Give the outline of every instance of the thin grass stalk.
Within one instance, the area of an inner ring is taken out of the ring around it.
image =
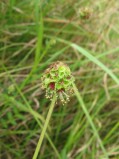
[[[52,113],[55,105],[56,99],[56,94],[55,94],[52,100],[48,113],[46,119],[45,124],[43,128],[38,142],[36,147],[35,152],[32,159],[37,159],[39,151],[40,151],[43,140],[48,126]]]

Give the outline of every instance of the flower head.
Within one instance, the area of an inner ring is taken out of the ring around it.
[[[63,104],[67,102],[68,101],[70,96],[73,92],[72,83],[74,82],[74,78],[71,74],[71,72],[68,66],[62,62],[58,61],[54,63],[50,65],[51,66],[47,69],[46,70],[43,75],[41,79],[42,81],[42,86],[45,90],[46,88],[46,98],[48,98],[52,99],[53,96],[56,92],[57,98],[58,99],[60,99]]]
[[[80,11],[80,15],[81,19],[89,19],[90,18],[92,14],[92,10],[90,8],[84,7],[86,8],[82,8]]]

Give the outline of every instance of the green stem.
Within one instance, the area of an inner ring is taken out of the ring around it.
[[[39,140],[37,144],[37,146],[35,150],[35,152],[32,159],[37,159],[38,154],[39,152],[44,138],[48,124],[49,122],[54,108],[56,100],[56,95],[54,95],[54,96],[51,103],[48,114],[47,115],[44,127],[43,127]]]
[[[73,82],[72,86],[73,84],[73,88],[79,102],[88,120],[88,121],[90,124],[93,130],[94,134],[97,138],[99,142],[101,148],[106,158],[107,159],[109,159],[108,155],[104,147],[100,137],[94,124],[87,109],[81,96],[75,84]]]

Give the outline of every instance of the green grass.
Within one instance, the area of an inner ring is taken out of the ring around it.
[[[38,159],[108,159],[119,159],[119,49],[118,45],[119,41],[118,23],[118,2],[113,0],[98,1],[76,0],[62,0],[57,2],[56,0],[33,1],[29,0],[19,1],[14,0],[6,1],[2,0],[0,3],[0,76],[0,137],[0,158],[3,159],[11,158],[16,159],[32,159],[35,149],[37,152],[37,144],[41,133],[46,123],[45,120],[49,109],[50,101],[45,98],[45,92],[41,88],[41,77],[43,72],[52,62],[61,61],[69,65],[75,80],[78,91],[75,88],[75,92],[68,103],[63,106],[60,102],[56,105],[53,112],[44,137],[38,157]],[[89,19],[81,19],[79,13],[82,7],[87,7],[94,11]]]

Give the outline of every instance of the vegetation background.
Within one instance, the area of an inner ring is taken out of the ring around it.
[[[41,89],[41,77],[43,72],[52,62],[61,61],[68,64],[75,78],[75,82],[79,90],[93,122],[101,138],[101,142],[104,146],[107,153],[110,159],[119,159],[119,3],[115,0],[79,0],[42,0],[1,0],[0,3],[0,126],[0,159],[31,159],[35,150],[49,107],[50,101],[45,98],[45,91]],[[47,130],[47,134],[44,140],[38,159],[57,159],[59,155],[63,159],[105,159],[104,155],[89,123],[74,93],[69,103],[63,106],[61,102],[57,104],[54,110]],[[82,17],[82,12],[85,16]]]

